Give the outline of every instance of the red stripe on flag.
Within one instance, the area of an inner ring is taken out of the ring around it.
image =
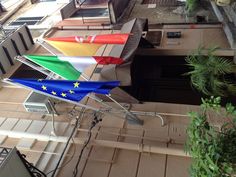
[[[88,36],[86,40],[85,38],[85,41],[91,43],[108,44],[125,44],[128,39],[129,35],[130,34],[105,34],[103,35],[98,35],[92,36]]]
[[[96,61],[98,64],[106,65],[111,64],[122,64],[124,62],[123,59],[114,57],[106,56],[93,56],[93,57]]]
[[[70,42],[87,43],[105,44],[125,44],[127,41],[130,34],[103,34],[101,35],[94,35],[86,37],[78,36],[59,37],[52,38],[48,38],[45,40],[53,41]]]

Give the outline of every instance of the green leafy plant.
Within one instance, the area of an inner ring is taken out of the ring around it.
[[[189,13],[193,12],[197,7],[198,4],[198,0],[187,0],[186,3],[186,11]]]
[[[231,61],[221,57],[216,56],[212,53],[218,48],[214,48],[208,49],[208,51],[206,55],[203,54],[203,52],[202,48],[200,48],[194,53],[186,58],[187,65],[190,66],[190,67],[192,71],[189,72],[184,75],[190,75],[191,82],[194,87],[201,92],[206,95],[223,96],[227,96],[232,94],[236,94],[236,87],[234,83],[232,82],[228,76],[236,71],[236,65]]]
[[[209,99],[202,99],[201,112],[190,112],[189,115],[191,119],[191,123],[187,129],[188,138],[186,144],[186,149],[192,157],[193,159],[190,172],[192,177],[223,177],[236,176],[236,107],[229,103],[227,104],[225,108],[221,107],[220,103],[221,99],[220,97],[212,97]],[[208,112],[214,113],[220,115],[225,118],[225,122],[220,130],[210,124],[208,117]]]

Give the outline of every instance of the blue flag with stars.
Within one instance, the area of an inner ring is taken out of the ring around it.
[[[106,82],[94,81],[80,81],[74,80],[76,81],[68,80],[49,80],[37,79],[39,80],[33,79],[10,79],[11,82],[21,84],[19,85],[25,86],[43,94],[47,94],[49,96],[61,98],[65,100],[73,101],[78,102],[85,96],[89,93],[105,94],[109,94],[112,89],[118,86],[120,82],[118,81],[110,81]]]

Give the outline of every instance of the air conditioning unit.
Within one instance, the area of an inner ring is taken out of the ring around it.
[[[32,92],[31,92],[29,96],[26,99],[23,104],[27,112],[32,112],[46,114],[53,114],[55,109],[51,106],[53,106],[49,101],[49,97],[46,96],[38,93]]]

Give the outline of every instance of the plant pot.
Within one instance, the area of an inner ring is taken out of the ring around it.
[[[219,6],[226,6],[230,4],[231,2],[231,0],[215,0],[216,4]]]

